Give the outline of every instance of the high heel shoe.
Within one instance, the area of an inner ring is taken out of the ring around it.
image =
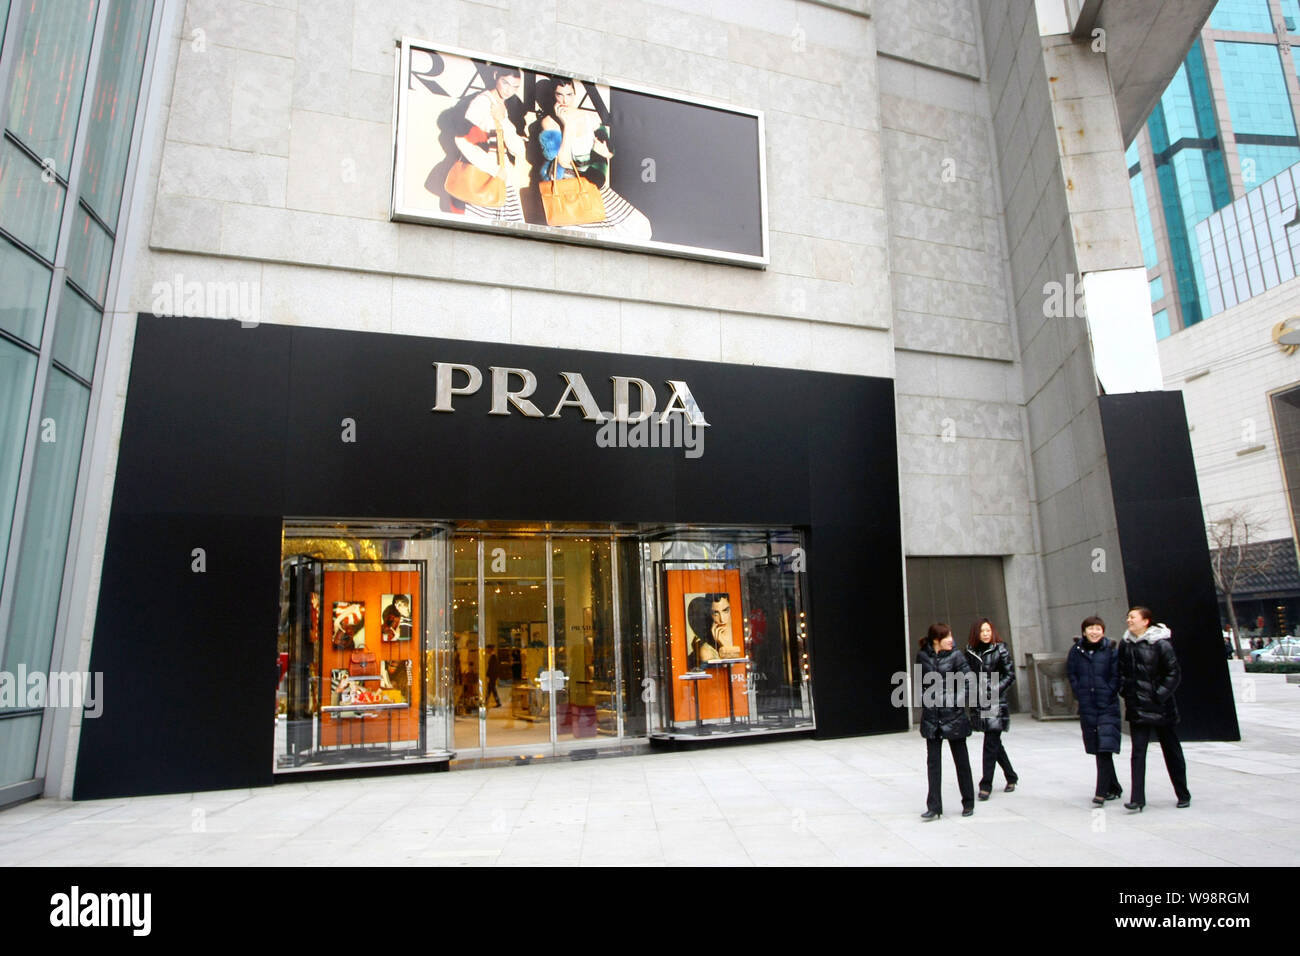
[[[1004,788],[1004,792],[1010,793],[1015,791],[1017,786],[1018,780],[1008,782]]]
[[[1180,799],[1177,803],[1177,808],[1186,808],[1190,806],[1191,800],[1190,796]]]
[[[1130,802],[1126,802],[1124,806],[1126,810],[1140,812],[1144,809],[1144,803]]]
[[[921,819],[927,822],[938,819],[943,815],[938,811],[928,810],[921,815]]]
[[[991,794],[990,790],[981,789],[978,793],[978,799],[981,801],[985,801],[989,800]]]
[[[1092,799],[1092,804],[1096,807],[1103,807],[1107,797],[1095,796]]]
[[[1118,789],[1107,794],[1105,798],[1107,801],[1112,800],[1116,800],[1121,798],[1123,794],[1122,790]]]

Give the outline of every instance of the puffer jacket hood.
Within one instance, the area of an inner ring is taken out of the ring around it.
[[[1155,726],[1174,726],[1180,721],[1175,695],[1181,680],[1181,672],[1169,629],[1161,625],[1153,625],[1139,638],[1127,632],[1120,646],[1119,660],[1121,685],[1120,693],[1126,704],[1126,716],[1131,723]]]
[[[1129,642],[1147,641],[1153,643],[1160,640],[1170,639],[1172,636],[1172,632],[1166,625],[1162,624],[1152,623],[1141,637],[1134,636],[1131,631],[1126,631],[1123,640]]]

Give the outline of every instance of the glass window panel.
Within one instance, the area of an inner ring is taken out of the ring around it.
[[[51,177],[48,182],[42,179],[42,169],[12,143],[7,140],[0,142],[0,226],[31,247],[49,261],[53,262],[65,191],[64,187]]]
[[[114,240],[82,209],[78,207],[69,239],[67,264],[68,276],[99,303],[103,304]]]
[[[1209,25],[1215,29],[1226,30],[1273,33],[1273,28],[1270,15],[1268,0],[1218,0],[1209,18]]]
[[[50,269],[6,240],[0,239],[0,328],[39,348],[42,334],[50,284]]]
[[[9,94],[8,130],[49,163],[66,179],[86,80],[86,70],[93,33],[97,0],[60,0],[56,2],[22,0],[25,17],[23,33],[17,44],[18,60]]]
[[[53,358],[75,373],[88,380],[92,380],[101,324],[101,312],[70,288],[65,287],[59,306],[54,335]]]
[[[1234,130],[1238,133],[1294,135],[1296,130],[1277,46],[1269,44],[1216,41],[1223,81],[1223,85]]]
[[[29,498],[18,558],[12,615],[2,668],[11,672],[21,663],[30,671],[48,669],[53,641],[89,396],[89,389],[52,367],[44,395]]]
[[[1153,316],[1154,323],[1158,340],[1166,338],[1171,334],[1167,310],[1161,310]]]
[[[10,0],[0,0],[0,47],[2,47],[6,29],[6,25],[10,4]]]
[[[153,8],[152,0],[140,0],[130,3],[115,3],[109,11],[96,83],[93,94],[81,182],[81,196],[110,227],[116,228],[129,149]]]
[[[1280,281],[1278,267],[1271,256],[1260,263],[1260,268],[1263,274],[1265,288],[1270,289],[1278,285]]]
[[[1291,166],[1300,161],[1300,147],[1260,145],[1239,142],[1238,147],[1243,183],[1247,189],[1251,190],[1278,175]]]
[[[41,713],[0,721],[0,787],[33,779],[42,719]]]
[[[1294,266],[1284,235],[1275,238],[1273,245],[1274,253],[1274,261],[1278,270],[1279,282],[1288,281],[1296,276]]]
[[[85,85],[87,63],[95,22],[97,0],[60,0],[56,2],[25,0],[26,18],[10,92],[8,127],[26,146],[43,159],[52,159],[57,172],[66,179]]]
[[[6,340],[0,338],[0,584],[2,584],[14,511],[22,454],[31,402],[37,362],[36,356]]]
[[[1163,278],[1158,276],[1149,282],[1151,302],[1157,301],[1164,296]]]
[[[1300,32],[1300,0],[1281,0],[1281,7],[1286,30],[1292,33]]]

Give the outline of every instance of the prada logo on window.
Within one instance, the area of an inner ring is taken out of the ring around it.
[[[489,415],[512,415],[512,410],[530,418],[560,418],[566,408],[576,408],[585,420],[595,422],[609,421],[665,423],[673,416],[680,416],[684,424],[703,426],[709,425],[685,381],[664,380],[669,392],[663,410],[658,409],[658,396],[654,386],[648,381],[637,377],[610,376],[612,412],[603,410],[580,372],[560,371],[556,390],[558,397],[548,414],[533,400],[539,384],[536,375],[529,369],[508,367],[489,367],[491,404]],[[454,412],[453,402],[456,397],[478,393],[483,384],[483,373],[474,365],[433,362],[436,373],[436,402],[432,409],[436,412]],[[633,390],[636,394],[634,409]]]

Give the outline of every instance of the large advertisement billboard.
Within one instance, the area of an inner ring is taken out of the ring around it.
[[[768,264],[763,117],[758,112],[575,76],[506,59],[404,39],[399,55],[392,218],[763,267]]]

